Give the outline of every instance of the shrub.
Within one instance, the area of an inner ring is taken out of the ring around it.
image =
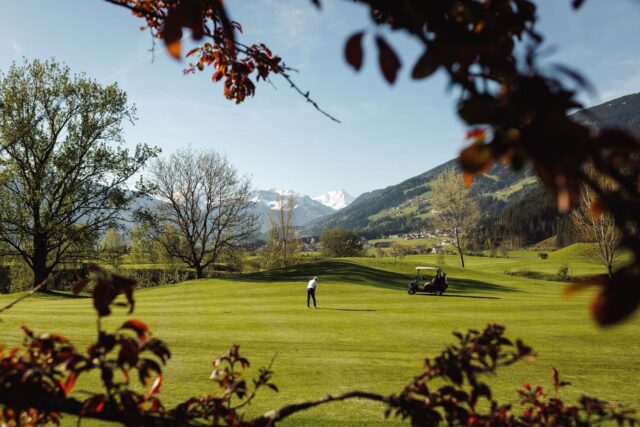
[[[548,253],[544,252],[540,252],[538,255],[542,260],[546,260],[548,257],[549,256]]]
[[[562,281],[569,281],[571,278],[570,269],[568,265],[564,263],[559,269],[556,276],[557,276],[557,280]]]
[[[146,288],[174,284],[188,280],[192,280],[196,278],[195,272],[193,270],[185,269],[170,269],[155,268],[151,269],[123,269],[119,270],[119,273],[126,277],[136,280],[138,288]]]
[[[348,230],[340,229],[331,229],[321,235],[320,240],[322,254],[329,257],[344,257],[359,256],[363,255],[362,238],[356,233]]]

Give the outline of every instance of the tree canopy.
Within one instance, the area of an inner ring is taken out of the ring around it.
[[[127,188],[127,183],[158,150],[145,144],[138,144],[132,153],[126,146],[122,134],[122,123],[135,120],[135,108],[128,104],[126,94],[115,84],[104,86],[83,75],[72,75],[69,68],[52,59],[44,61],[36,60],[13,65],[0,79],[0,139],[4,145],[0,157],[0,240],[7,244],[27,263],[34,273],[34,284],[41,283],[60,263],[73,257],[73,247],[87,241],[91,241],[122,218],[121,213],[139,193]]]
[[[238,175],[237,171],[226,158],[213,150],[198,153],[190,148],[176,152],[167,158],[156,159],[151,165],[149,179],[153,194],[164,203],[152,210],[140,211],[138,216],[147,224],[157,242],[161,244],[168,254],[179,259],[196,270],[196,277],[201,278],[205,269],[216,262],[225,250],[232,249],[247,241],[256,230],[256,218],[252,211],[250,198],[251,192],[249,179]]]

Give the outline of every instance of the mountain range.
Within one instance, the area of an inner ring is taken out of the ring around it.
[[[312,199],[317,201],[326,206],[330,207],[335,210],[339,210],[344,208],[356,199],[344,190],[338,190],[336,191],[330,191]]]
[[[279,209],[282,199],[291,196],[295,197],[294,220],[294,225],[300,227],[311,222],[316,219],[329,215],[349,205],[355,198],[342,190],[328,192],[320,196],[313,198],[307,195],[290,190],[282,189],[270,189],[268,190],[258,190],[254,191],[251,201],[254,202],[254,211],[258,215],[260,223],[260,229],[263,233],[271,227],[270,220],[270,213],[275,210]]]
[[[362,194],[346,207],[334,213],[320,217],[306,225],[302,235],[317,236],[327,229],[339,227],[354,230],[369,238],[383,235],[400,233],[419,230],[429,225],[430,210],[429,195],[431,181],[443,171],[449,168],[459,168],[457,159],[453,159],[428,171],[392,186]],[[554,215],[551,203],[547,203],[543,189],[531,169],[526,168],[517,172],[505,167],[499,161],[484,175],[477,176],[472,187],[472,195],[478,201],[481,211],[489,218],[498,216],[506,209],[511,209],[510,215],[517,215],[521,209],[547,209],[539,215],[548,218]],[[615,99],[593,107],[576,112],[572,117],[597,129],[604,127],[617,127],[626,129],[640,138],[640,93]],[[542,227],[541,232],[554,234],[549,228]]]
[[[270,227],[269,214],[279,207],[281,197],[295,196],[294,225],[300,228],[302,236],[317,236],[329,228],[344,228],[356,231],[368,238],[420,230],[430,225],[430,182],[447,168],[458,168],[457,159],[453,159],[395,185],[365,193],[355,198],[343,190],[331,191],[313,198],[305,194],[280,189],[258,190],[253,193],[254,209],[260,220],[260,230],[265,233]],[[527,225],[537,238],[554,234],[553,225],[558,218],[557,212],[533,172],[526,168],[517,172],[505,167],[499,161],[486,174],[477,176],[472,187],[471,191],[486,219],[509,216],[511,222],[522,222],[522,215],[535,215],[538,223]],[[579,111],[572,115],[574,119],[598,129],[604,127],[617,127],[625,129],[640,138],[640,93],[621,97],[590,108]],[[152,207],[160,201],[145,196],[135,201],[130,210],[142,207]]]

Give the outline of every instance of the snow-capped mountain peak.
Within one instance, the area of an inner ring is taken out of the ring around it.
[[[315,219],[333,212],[332,208],[328,207],[304,194],[290,190],[280,189],[271,189],[267,190],[258,190],[254,191],[251,200],[254,204],[254,209],[260,218],[262,231],[267,231],[270,227],[270,212],[280,209],[282,201],[290,196],[294,196],[295,200],[294,213],[294,225],[301,226]]]
[[[346,192],[347,191],[341,189],[336,191],[330,191],[312,199],[315,200],[326,206],[330,207],[335,210],[339,210],[349,205],[355,198]]]
[[[283,188],[272,188],[268,190],[265,191],[269,192],[274,193],[278,195],[286,197],[291,196],[298,198],[306,197],[306,195],[302,193],[296,192],[292,190]]]

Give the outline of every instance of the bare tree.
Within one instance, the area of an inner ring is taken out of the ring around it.
[[[179,259],[195,269],[197,278],[203,277],[204,270],[215,263],[225,250],[236,248],[253,235],[257,227],[257,218],[252,212],[250,181],[247,177],[239,177],[236,170],[225,157],[214,151],[200,152],[188,149],[179,151],[165,159],[158,159],[150,166],[150,184],[153,194],[164,202],[152,211],[147,210],[138,213],[138,217],[150,225],[155,238],[164,248],[168,254]]]
[[[601,264],[606,267],[609,277],[613,274],[613,266],[616,259],[619,254],[619,248],[622,235],[619,228],[616,226],[614,218],[607,212],[599,212],[596,202],[597,198],[595,192],[589,187],[585,185],[581,192],[578,208],[573,211],[571,215],[572,224],[582,240],[589,242],[595,243],[595,247],[590,252],[591,257]],[[602,177],[596,176],[593,168],[587,168],[588,174],[600,182],[600,187],[613,191],[615,187],[611,181],[607,181]]]
[[[68,68],[52,60],[44,61],[35,60],[21,65],[13,65],[0,78],[0,140],[3,150],[0,156],[0,241],[21,257],[34,273],[34,285],[41,283],[59,264],[76,256],[74,248],[82,247],[123,218],[121,213],[138,194],[134,191],[127,191],[126,183],[158,151],[146,145],[138,145],[133,154],[125,148],[122,136],[122,122],[135,120],[135,108],[128,105],[126,94],[115,85],[103,86],[83,75],[72,75]]]
[[[451,168],[441,173],[431,184],[431,190],[430,194],[432,205],[435,214],[434,221],[435,225],[443,232],[450,234],[454,238],[452,243],[459,255],[462,268],[465,268],[464,259],[464,252],[466,245],[466,236],[471,228],[476,224],[479,218],[479,210],[477,205],[469,196],[469,191],[463,184],[462,174]]]
[[[296,254],[301,246],[294,225],[294,212],[296,204],[295,196],[291,195],[287,197],[281,195],[279,201],[278,208],[270,212],[270,220],[273,232],[269,236],[277,239],[276,244],[282,260],[282,263],[286,266],[290,265],[294,262]]]

